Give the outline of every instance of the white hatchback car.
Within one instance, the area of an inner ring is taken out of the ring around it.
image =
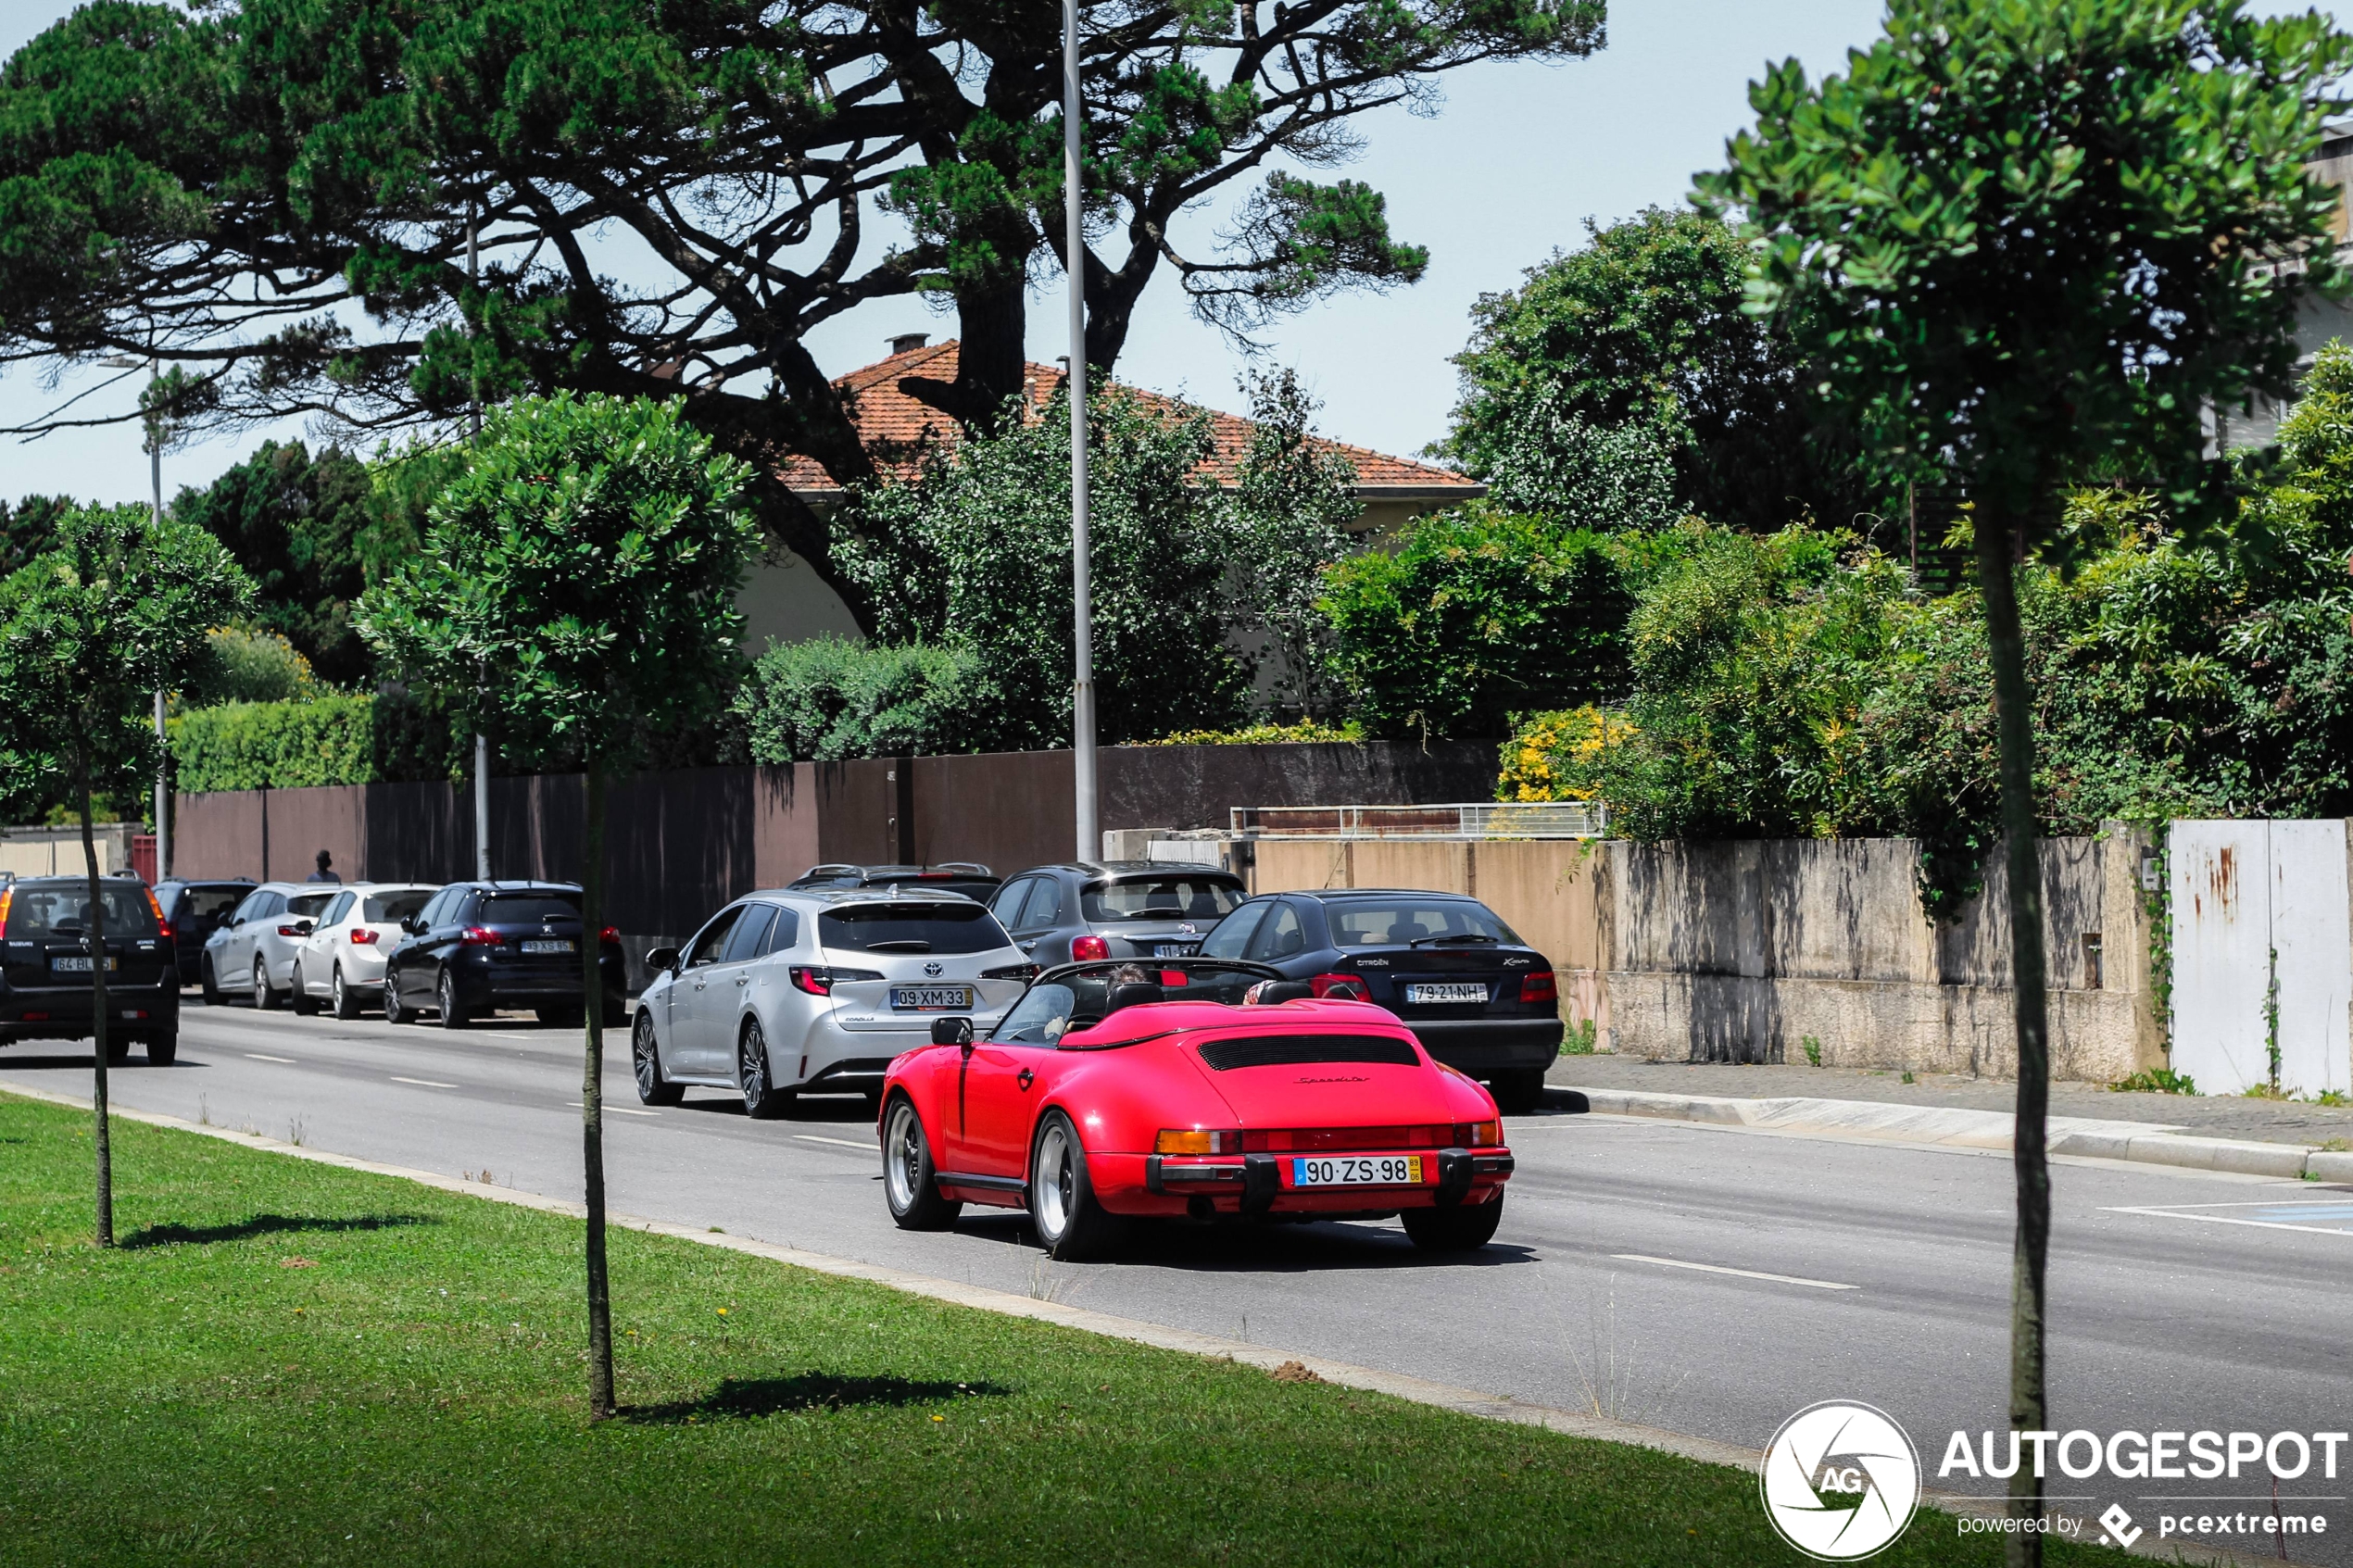
[[[655,948],[646,960],[658,972],[642,995],[632,1023],[632,1055],[640,1098],[648,1104],[675,1104],[687,1084],[736,1090],[757,1119],[781,1115],[800,1093],[858,1093],[875,1100],[893,1058],[928,1043],[934,1017],[966,1015],[985,1033],[1021,995],[1037,972],[986,907],[953,892],[869,887],[760,891],[726,907],[681,949]]]
[[[403,935],[401,921],[423,909],[440,884],[364,884],[346,889],[329,903],[296,947],[291,981],[293,1010],[299,1014],[313,1014],[324,1004],[337,1019],[355,1019],[367,1003],[381,1003],[387,955]]]

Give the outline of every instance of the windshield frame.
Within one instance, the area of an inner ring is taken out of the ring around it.
[[[1282,979],[1279,970],[1253,960],[1189,959],[1158,960],[1120,959],[1091,960],[1052,966],[1035,977],[985,1036],[988,1042],[1051,1049],[1116,1049],[1163,1036],[1167,1032],[1093,1045],[1071,1046],[1063,1044],[1063,1036],[1097,1027],[1108,1014],[1081,1022],[1075,1008],[1059,1032],[1045,1040],[1017,1040],[1002,1033],[1019,1015],[1033,994],[1049,985],[1067,989],[1066,981],[1132,968],[1152,974],[1165,970],[1236,972],[1259,981]]]

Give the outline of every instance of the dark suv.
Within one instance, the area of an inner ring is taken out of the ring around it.
[[[79,877],[39,877],[0,884],[0,1042],[38,1038],[75,1040],[93,1037],[92,958],[87,935],[91,911],[88,881]],[[126,1060],[132,1041],[144,1042],[150,1063],[169,1066],[176,1058],[180,990],[178,968],[146,886],[134,879],[112,878],[100,881],[110,1026],[107,1057],[110,1066]]]
[[[788,885],[794,889],[908,886],[921,892],[951,891],[980,901],[987,901],[1001,883],[988,866],[973,862],[950,861],[929,865],[828,863],[813,866]]]
[[[463,1028],[473,1017],[503,1009],[531,1009],[549,1026],[574,1025],[584,1019],[581,891],[575,884],[517,881],[461,882],[443,887],[419,912],[400,922],[406,935],[387,959],[384,1003],[388,1022],[414,1022],[421,1009],[434,1010],[444,1029]],[[624,1019],[623,963],[618,931],[608,925],[599,936],[603,1017],[610,1026]]]
[[[1215,868],[1156,861],[1109,861],[1038,866],[1013,876],[990,901],[992,909],[1024,952],[1042,965],[1107,959],[1186,957],[1197,952],[1203,938],[1248,897],[1241,879]]]
[[[1275,967],[1289,980],[1308,982],[1315,997],[1351,986],[1408,1024],[1433,1059],[1489,1084],[1500,1109],[1514,1115],[1533,1110],[1541,1101],[1545,1071],[1556,1058],[1564,1032],[1553,967],[1478,900],[1461,895],[1403,890],[1339,889],[1265,895],[1241,905],[1202,943],[1201,957],[1253,960]]]
[[[154,891],[166,925],[170,929],[181,985],[198,984],[207,939],[224,923],[257,885],[249,877],[225,881],[193,881],[171,879],[159,883]]]

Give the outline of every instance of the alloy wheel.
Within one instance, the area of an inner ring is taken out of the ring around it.
[[[1076,1199],[1074,1165],[1065,1129],[1058,1120],[1048,1126],[1040,1139],[1034,1175],[1035,1189],[1038,1195],[1035,1218],[1043,1242],[1051,1247],[1068,1228]]]
[[[264,961],[257,958],[253,972],[253,1004],[257,1010],[269,1010],[271,1006],[272,998],[268,982]]]
[[[738,1077],[743,1096],[748,1107],[758,1108],[765,1100],[767,1090],[767,1068],[763,1040],[757,1029],[745,1030],[738,1050]]]
[[[659,1089],[659,1072],[654,1054],[655,1047],[650,1019],[641,1019],[634,1029],[632,1046],[633,1066],[641,1098],[648,1101]]]
[[[922,1172],[924,1154],[920,1124],[912,1104],[903,1098],[894,1104],[884,1142],[886,1153],[885,1168],[889,1198],[893,1209],[902,1212],[912,1207],[922,1193]]]

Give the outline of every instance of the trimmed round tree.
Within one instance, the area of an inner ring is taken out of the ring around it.
[[[603,928],[604,820],[608,779],[636,765],[648,734],[678,732],[723,710],[737,680],[743,623],[734,598],[758,546],[758,531],[742,500],[749,471],[683,420],[681,403],[567,394],[524,400],[494,414],[465,465],[434,502],[420,555],[366,596],[359,620],[364,635],[400,668],[472,698],[515,746],[583,759],[585,791],[583,895],[585,1054],[583,1102],[592,1414],[602,1419],[614,1411],[601,1145],[602,995],[598,935]]]
[[[31,794],[63,782],[78,811],[88,888],[94,1043],[95,1237],[101,1248],[113,1245],[107,1069],[113,1024],[107,998],[104,905],[93,831],[93,794],[135,797],[161,763],[151,716],[152,693],[181,687],[204,664],[208,631],[251,608],[254,586],[217,540],[200,528],[156,518],[145,505],[68,510],[57,521],[49,547],[0,584],[0,788]]]
[[[2218,407],[2291,392],[2297,305],[2337,276],[2330,229],[2338,194],[2309,171],[2349,42],[2318,14],[2257,20],[2238,0],[1892,0],[1882,39],[1818,84],[1792,59],[1751,89],[1757,124],[1730,144],[1730,169],[1700,182],[1707,197],[1751,226],[1750,308],[1781,315],[1816,366],[1820,394],[1847,409],[1888,467],[1960,487],[1969,498],[1994,676],[2019,1060],[2011,1424],[2044,1430],[2045,1260],[2048,1238],[2046,974],[2029,695],[2014,571],[2029,555],[2061,556],[2071,541],[2059,526],[2068,485],[2108,477],[2164,493],[2178,524],[2215,524],[2233,514],[2231,468],[2213,448],[2208,420]],[[2024,1466],[2011,1484],[2014,1514],[2040,1513],[2042,1485]],[[2040,1536],[2008,1537],[2011,1562],[2040,1562]]]

